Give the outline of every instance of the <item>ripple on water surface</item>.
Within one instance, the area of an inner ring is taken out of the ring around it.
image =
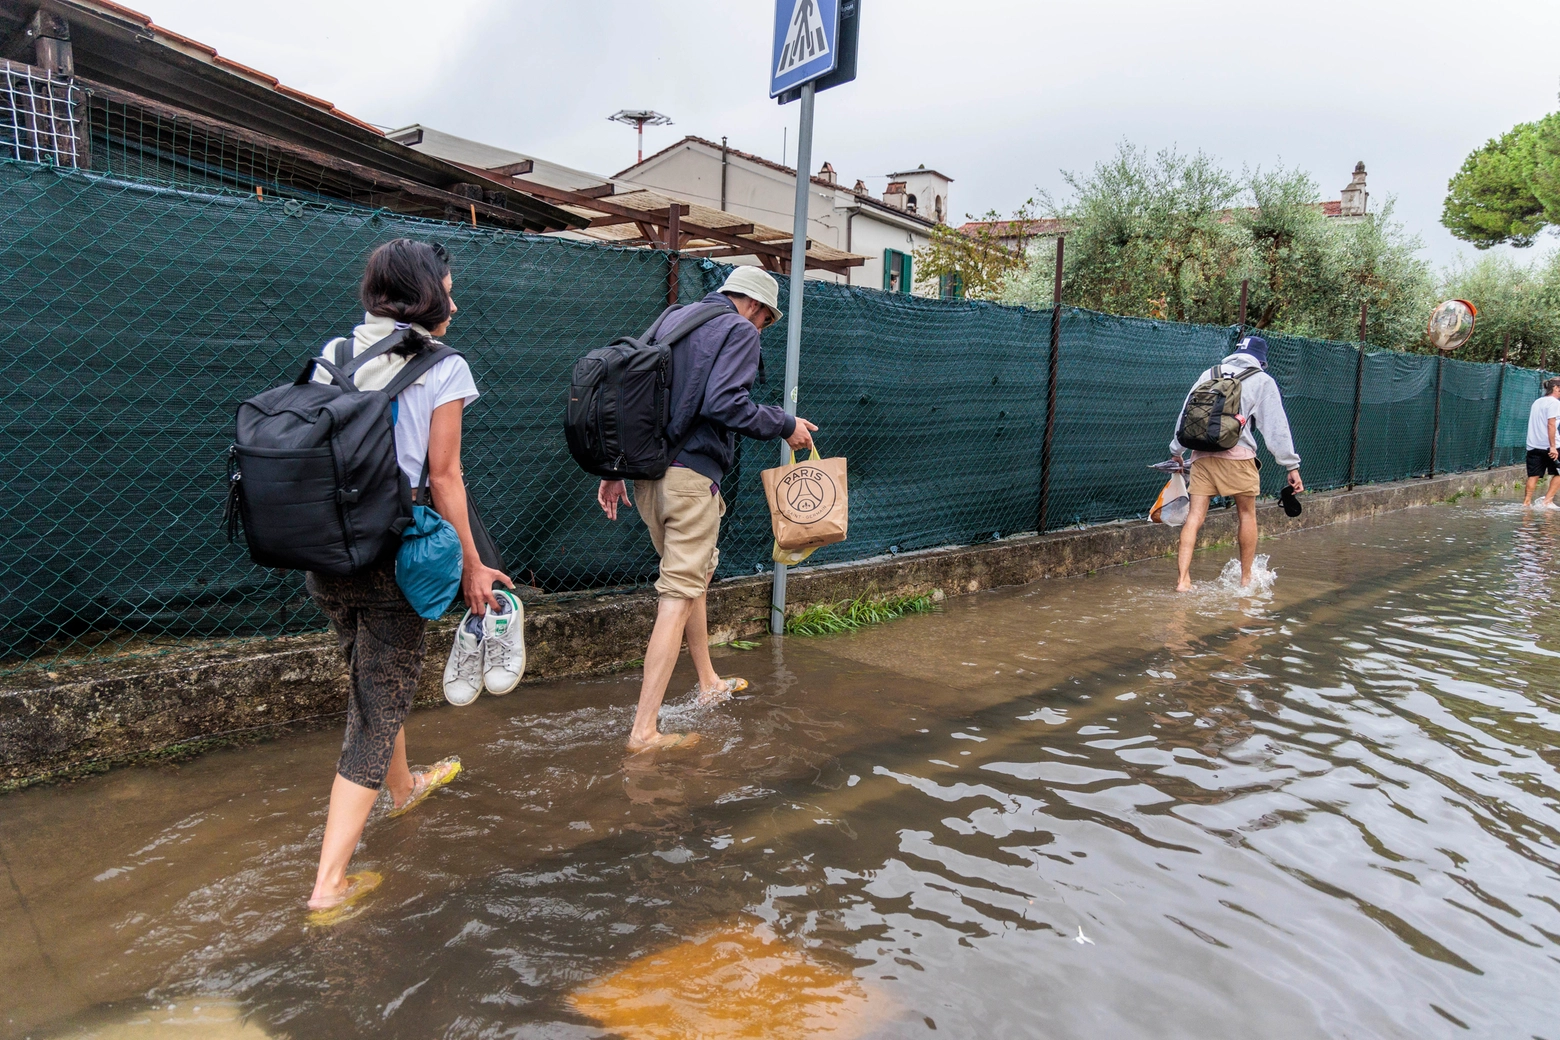
[[[751,679],[750,692],[714,709],[673,697],[666,723],[706,737],[688,753],[623,757],[638,677],[544,684],[461,710],[419,711],[408,728],[415,759],[460,753],[468,772],[413,815],[372,820],[355,865],[387,876],[367,913],[330,931],[306,930],[299,904],[311,884],[338,733],[309,733],[163,770],[123,770],[84,784],[6,797],[0,839],[12,884],[0,900],[0,1035],[108,1037],[744,1036],[1300,1037],[1559,1036],[1560,796],[1560,632],[1552,606],[1560,517],[1480,503],[1412,511],[1272,540],[1256,586],[1244,592],[1216,554],[1199,557],[1193,595],[1174,595],[1169,560],[950,600],[940,611],[857,633],[719,653],[718,667]],[[189,1033],[197,1004],[209,1027]]]

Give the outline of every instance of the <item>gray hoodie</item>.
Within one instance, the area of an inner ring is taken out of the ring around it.
[[[1287,470],[1298,470],[1301,460],[1294,448],[1292,435],[1280,392],[1275,380],[1263,370],[1243,381],[1241,388],[1242,409],[1248,420],[1241,431],[1239,443],[1256,452],[1254,429],[1260,426],[1264,441],[1277,462]],[[1254,357],[1242,352],[1226,356],[1220,365],[1233,372],[1262,367]],[[1187,451],[1173,433],[1170,443],[1171,453],[1182,456]],[[1211,369],[1200,374],[1186,395],[1188,401],[1192,390],[1210,377]],[[1177,412],[1177,423],[1186,406],[1184,401],[1182,412]]]

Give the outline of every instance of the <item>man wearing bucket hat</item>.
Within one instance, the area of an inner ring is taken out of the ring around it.
[[[703,317],[705,307],[720,311],[672,346],[672,395],[668,439],[683,446],[661,480],[635,480],[635,500],[660,558],[657,617],[645,656],[641,693],[628,747],[633,751],[693,744],[698,734],[661,734],[657,716],[685,637],[698,675],[700,704],[716,703],[747,687],[744,679],[721,679],[710,662],[705,593],[719,560],[718,536],[725,505],[718,486],[735,461],[738,434],[758,440],[784,439],[798,452],[812,448],[813,423],[787,414],[782,407],[755,403],[749,394],[761,367],[759,331],[781,318],[776,279],[757,267],[738,266],[719,289],[692,306],[667,311],[650,331],[650,338],[672,339],[680,323]],[[597,499],[609,519],[617,519],[619,504],[633,506],[623,481],[601,481]]]
[[[1268,345],[1263,336],[1249,335],[1240,341],[1235,352],[1224,358],[1218,367],[1202,374],[1187,396],[1187,402],[1206,379],[1222,375],[1239,379],[1241,407],[1239,439],[1232,448],[1221,451],[1193,451],[1187,519],[1181,529],[1178,557],[1178,592],[1191,590],[1190,567],[1198,535],[1214,494],[1234,499],[1238,514],[1237,540],[1241,567],[1241,587],[1250,586],[1258,536],[1255,502],[1261,487],[1254,429],[1260,428],[1267,447],[1287,473],[1288,488],[1295,494],[1305,490],[1299,471],[1300,463],[1277,382],[1266,372]],[[1187,451],[1177,435],[1171,436],[1170,451],[1179,458]],[[1298,503],[1286,504],[1286,509],[1298,513]]]

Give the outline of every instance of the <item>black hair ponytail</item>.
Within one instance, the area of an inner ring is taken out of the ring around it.
[[[442,245],[399,238],[382,244],[369,256],[360,290],[361,302],[368,313],[389,318],[399,323],[420,325],[424,328],[435,328],[447,321],[452,313],[450,298],[443,281],[450,273],[448,252]],[[392,353],[409,358],[428,348],[432,340],[410,328],[406,336]]]

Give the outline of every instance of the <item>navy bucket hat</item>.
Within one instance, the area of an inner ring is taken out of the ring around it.
[[[1267,365],[1268,347],[1267,341],[1261,336],[1251,335],[1243,338],[1236,347],[1236,352],[1249,354],[1256,359],[1261,366],[1265,369]]]

